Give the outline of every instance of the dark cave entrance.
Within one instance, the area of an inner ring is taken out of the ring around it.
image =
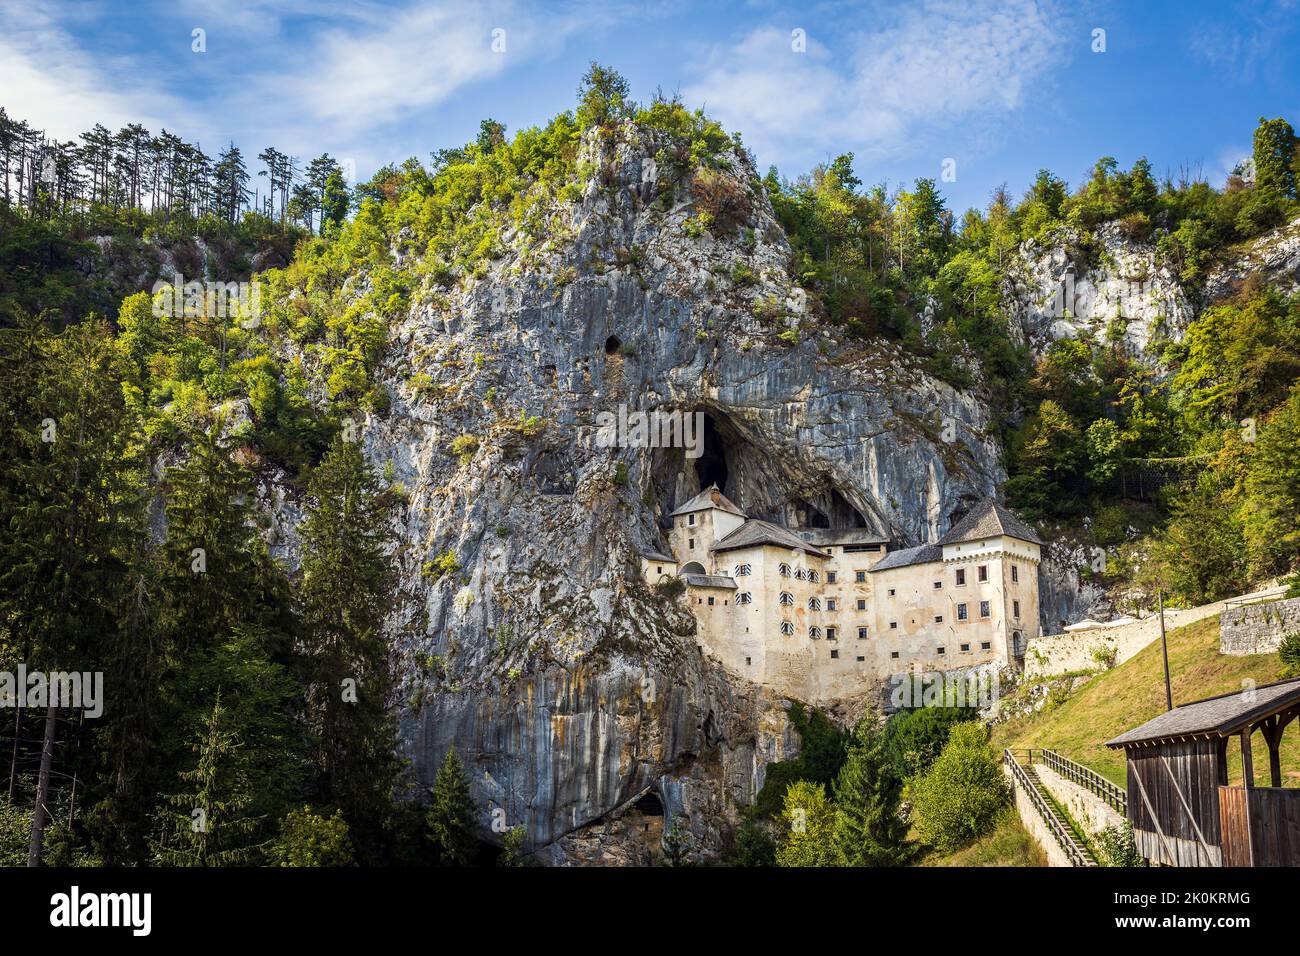
[[[701,490],[715,483],[724,494],[728,494],[727,482],[728,478],[728,468],[725,447],[725,440],[720,433],[712,417],[707,413],[703,414],[703,425],[702,455],[695,461],[696,474]]]
[[[606,339],[604,349],[606,355],[613,355],[618,354],[621,347],[621,342],[617,336],[611,335]]]
[[[665,812],[663,804],[658,794],[653,791],[648,791],[635,802],[635,808],[644,816],[652,816],[663,817]]]

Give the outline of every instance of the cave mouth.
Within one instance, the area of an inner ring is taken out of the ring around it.
[[[664,806],[658,794],[653,791],[647,791],[634,804],[635,808],[644,816],[653,816],[662,817],[665,813]]]
[[[621,346],[621,341],[616,335],[610,335],[605,342],[604,349],[606,355],[614,355],[619,353]]]
[[[703,425],[702,454],[695,461],[695,469],[699,487],[703,489],[715,484],[725,494],[730,496],[727,484],[729,472],[726,450],[726,440],[720,432],[714,419],[709,413],[703,413]]]

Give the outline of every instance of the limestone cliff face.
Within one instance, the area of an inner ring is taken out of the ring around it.
[[[1004,476],[989,438],[984,402],[927,377],[898,352],[851,344],[816,326],[789,274],[789,248],[745,157],[732,154],[729,178],[749,195],[750,214],[733,234],[714,235],[686,223],[697,211],[687,184],[647,180],[643,172],[659,147],[628,127],[610,141],[586,138],[580,161],[598,170],[540,248],[506,234],[502,254],[475,280],[428,291],[394,330],[381,377],[392,407],[361,428],[368,456],[406,489],[397,558],[402,582],[390,624],[403,675],[402,740],[419,778],[429,783],[449,746],[465,758],[486,825],[521,826],[549,863],[585,862],[638,828],[609,823],[651,787],[700,853],[717,852],[740,807],[753,800],[769,761],[790,756],[794,742],[781,701],[726,675],[696,648],[689,612],[636,581],[636,551],[664,545],[658,525],[671,510],[714,479],[750,514],[784,521],[865,524],[907,545],[937,538],[960,508],[995,493]],[[704,455],[690,460],[682,449],[600,447],[595,416],[622,406],[631,410],[700,411],[707,415]],[[452,552],[459,569],[437,576],[425,563]]]

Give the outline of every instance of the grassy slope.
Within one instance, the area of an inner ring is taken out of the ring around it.
[[[1166,708],[1160,647],[1158,640],[1125,663],[1089,681],[1058,705],[994,728],[993,743],[999,748],[1050,748],[1093,769],[1122,786],[1126,783],[1123,752],[1107,749],[1103,742],[1159,714]],[[1218,653],[1219,629],[1217,616],[1169,632],[1169,655],[1173,698],[1176,705],[1240,689],[1247,678],[1262,684],[1280,679],[1281,667],[1277,653],[1244,657],[1223,656]],[[1282,749],[1283,784],[1289,786],[1300,784],[1300,733],[1293,724],[1284,735]],[[1268,785],[1267,749],[1260,734],[1254,735],[1253,754],[1257,783]],[[1230,778],[1240,781],[1239,748],[1234,744],[1229,746]]]
[[[934,850],[924,851],[916,865],[931,867],[984,867],[988,866],[1043,867],[1049,865],[1045,855],[1032,836],[1022,826],[1013,807],[1004,811],[991,831],[960,850],[945,854]]]

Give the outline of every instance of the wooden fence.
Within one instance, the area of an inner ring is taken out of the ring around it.
[[[1121,814],[1127,814],[1127,795],[1123,790],[1091,769],[1070,760],[1050,749],[1039,750],[1041,762],[1061,776],[1096,795]]]
[[[1017,786],[1024,791],[1058,844],[1074,866],[1084,867],[1095,866],[1094,862],[1083,853],[1078,843],[1061,822],[1056,813],[1046,802],[1035,783],[1028,775],[1016,758],[1012,750],[1008,749],[1004,751],[1004,762]]]

